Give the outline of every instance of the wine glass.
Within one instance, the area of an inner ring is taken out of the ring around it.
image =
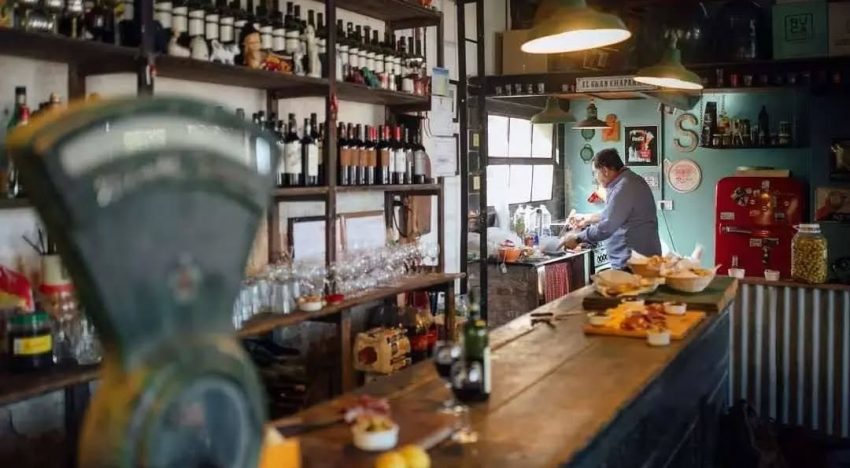
[[[461,359],[452,365],[450,379],[451,389],[458,401],[475,401],[476,397],[482,394],[483,386],[483,370],[480,363]],[[470,410],[467,405],[459,403],[454,406],[453,414],[457,417],[458,429],[451,438],[456,442],[462,444],[474,443],[478,441],[478,434],[471,426]]]
[[[447,389],[451,392],[451,383],[452,369],[455,363],[459,361],[462,355],[462,348],[458,343],[447,340],[440,340],[435,343],[433,354],[434,363],[438,374],[443,380]],[[454,397],[454,393],[450,393],[449,399],[443,402],[440,411],[444,413],[454,413],[458,403]]]

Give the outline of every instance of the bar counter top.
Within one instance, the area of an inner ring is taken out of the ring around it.
[[[710,314],[685,339],[663,348],[649,347],[643,339],[585,336],[582,330],[586,312],[580,304],[591,288],[584,288],[522,316],[491,332],[493,387],[489,402],[471,405],[472,424],[479,434],[478,443],[462,445],[446,440],[430,450],[434,467],[478,467],[599,466],[610,461],[613,452],[630,461],[621,466],[640,465],[639,460],[671,453],[694,424],[689,416],[705,410],[696,407],[714,399],[725,408],[726,389],[722,385],[728,375],[728,309]],[[429,360],[367,385],[354,392],[389,398],[393,408],[431,412],[449,395]],[[338,431],[335,441],[322,430],[301,436],[305,466],[362,466],[350,459],[353,449],[340,441]],[[351,395],[306,410],[302,415],[306,420],[323,419],[338,411],[342,401]],[[530,313],[552,312],[557,319],[551,324],[531,325]]]

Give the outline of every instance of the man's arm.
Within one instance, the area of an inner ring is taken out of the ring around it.
[[[599,221],[593,224],[588,227],[578,235],[579,241],[595,243],[606,240],[625,223],[632,210],[634,200],[626,194],[621,189],[614,194],[609,198],[603,211],[599,216]]]

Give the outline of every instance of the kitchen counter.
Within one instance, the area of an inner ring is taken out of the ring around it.
[[[554,313],[562,318],[551,325],[539,324],[532,327],[528,313],[491,332],[493,388],[489,402],[471,406],[471,420],[480,437],[477,444],[460,445],[445,440],[430,451],[435,467],[528,467],[565,465],[578,467],[625,466],[698,466],[693,460],[708,461],[713,454],[717,417],[727,407],[729,355],[729,308],[708,315],[685,339],[663,348],[651,348],[641,339],[585,336],[581,329],[586,320],[582,300],[591,290],[586,287],[533,311]],[[432,412],[449,394],[429,361],[360,388],[357,392],[389,398],[395,410]],[[335,438],[329,435],[335,429],[325,429],[302,436],[305,466],[354,466],[350,444],[340,441],[338,427]],[[308,420],[327,418],[338,411],[341,399],[313,407],[302,414]]]

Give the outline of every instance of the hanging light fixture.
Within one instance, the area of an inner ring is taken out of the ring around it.
[[[660,61],[654,65],[640,69],[633,79],[638,82],[642,83],[670,89],[691,90],[699,90],[703,89],[700,77],[695,73],[687,69],[682,65],[681,58],[681,52],[677,47],[677,43],[679,36],[677,32],[672,31],[668,33],[669,35],[669,42],[667,47],[663,53]]]
[[[544,0],[535,15],[534,25],[529,32],[529,39],[520,47],[523,52],[535,54],[547,54],[571,52],[597,48],[621,42],[631,37],[631,33],[619,17],[613,14],[603,13],[588,7],[585,0]]]
[[[569,112],[562,109],[557,98],[553,96],[547,98],[545,108],[540,112],[531,117],[531,122],[534,124],[548,124],[569,123],[576,122],[576,118]]]
[[[606,122],[598,119],[598,111],[592,99],[587,108],[587,118],[578,122],[573,128],[578,130],[589,129],[606,129],[609,127]]]

